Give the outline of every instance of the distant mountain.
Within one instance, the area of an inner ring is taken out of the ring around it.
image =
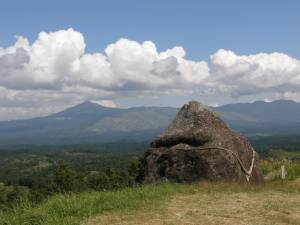
[[[114,108],[109,108],[90,102],[85,102],[65,110],[45,117],[23,120],[0,122],[0,145],[47,144],[77,144],[109,142],[124,140],[129,141],[140,141],[149,140],[160,134],[171,122],[179,109],[170,107],[138,107],[126,109]],[[252,103],[243,103],[233,104],[212,108],[217,113],[234,129],[243,133],[248,136],[259,135],[300,135],[300,104],[292,101],[279,100],[272,102],[264,102],[260,101]]]
[[[249,121],[264,122],[279,123],[283,124],[290,123],[300,122],[300,104],[293,101],[283,100],[279,100],[271,102],[257,101],[253,103],[246,103],[230,104],[222,106],[216,108],[217,111],[223,113],[227,112],[228,113],[234,113],[243,117],[241,119],[248,119]],[[238,117],[235,119],[239,119]]]
[[[221,115],[221,116],[232,128],[249,136],[269,136],[274,135],[281,136],[296,135],[300,135],[300,104],[296,102],[287,100],[278,100],[271,102],[257,101],[253,103],[244,103],[230,104],[214,108],[215,111]]]
[[[18,120],[14,121],[0,122],[0,145],[44,144],[81,144],[90,143],[109,142],[123,140],[147,140],[154,137],[161,132],[171,121],[177,112],[177,108],[163,107],[138,107],[126,109],[114,108],[109,108],[90,102],[85,102],[60,112],[44,117],[25,120]]]

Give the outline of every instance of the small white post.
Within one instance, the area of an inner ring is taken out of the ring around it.
[[[282,185],[284,180],[285,180],[286,176],[286,172],[284,163],[282,163],[280,170],[280,177],[281,175]]]

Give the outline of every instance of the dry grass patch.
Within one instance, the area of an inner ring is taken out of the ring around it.
[[[84,225],[159,225],[217,225],[221,224],[228,225],[257,225],[268,224],[273,225],[300,224],[300,197],[299,193],[288,193],[277,191],[267,190],[269,191],[228,193],[229,192],[213,192],[209,193],[203,192],[196,192],[192,194],[186,194],[180,193],[172,197],[171,200],[162,202],[158,205],[145,206],[135,211],[132,210],[107,213],[89,220],[84,223]]]

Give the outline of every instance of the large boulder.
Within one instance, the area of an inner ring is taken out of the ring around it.
[[[263,177],[259,165],[259,157],[248,140],[244,137],[233,131],[213,112],[206,107],[195,101],[192,101],[182,107],[174,120],[164,133],[151,143],[149,150],[146,153],[142,162],[138,179],[139,181],[147,183],[158,182],[165,180],[169,180],[179,182],[187,182],[207,180],[214,181],[228,181],[259,184],[263,183]]]

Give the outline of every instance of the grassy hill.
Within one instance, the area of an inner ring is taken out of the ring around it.
[[[147,186],[137,187],[138,184],[134,182],[137,172],[139,157],[147,147],[148,143],[114,143],[92,146],[66,146],[62,148],[22,149],[15,151],[0,151],[0,225],[71,225],[80,224],[84,225],[111,224],[235,224],[297,224],[300,213],[300,155],[297,138],[289,140],[283,139],[283,143],[270,140],[256,143],[261,151],[261,167],[267,183],[261,187],[216,183],[175,184],[167,183],[155,186]],[[281,185],[279,175],[280,168],[283,158],[288,176],[285,184]]]
[[[282,185],[277,183],[268,184],[259,187],[255,186],[244,186],[235,184],[213,183],[175,184],[166,183],[154,186],[146,186],[131,188],[127,188],[114,191],[90,192],[68,195],[57,195],[38,205],[34,206],[26,202],[22,202],[15,208],[2,211],[0,215],[0,225],[18,225],[22,224],[33,225],[74,225],[127,224],[244,224],[299,224],[300,218],[300,182],[297,180]]]

